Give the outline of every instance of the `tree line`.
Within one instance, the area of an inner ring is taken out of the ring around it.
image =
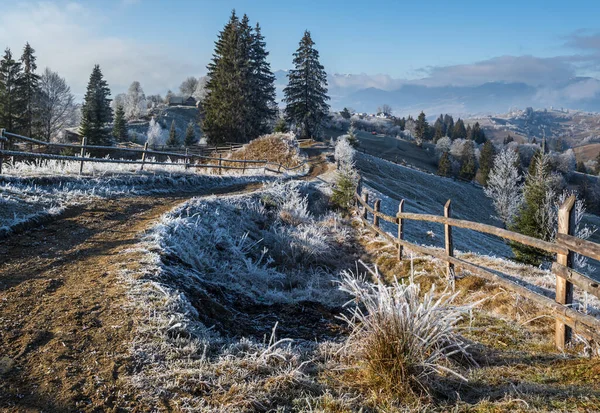
[[[275,79],[267,59],[269,54],[259,23],[252,27],[246,14],[240,20],[233,10],[228,22],[218,36],[212,60],[209,64],[206,87],[206,95],[202,103],[203,116],[202,129],[211,145],[226,142],[246,142],[272,130],[279,110],[275,101]],[[296,129],[302,137],[317,136],[320,132],[320,126],[329,113],[326,73],[319,61],[319,54],[315,47],[309,31],[305,31],[293,60],[294,67],[288,74],[289,83],[284,90],[286,107],[284,111],[285,122]],[[280,121],[279,129],[287,129]]]
[[[201,100],[198,123],[211,145],[229,142],[245,143],[274,129],[283,130],[295,129],[302,137],[318,136],[329,112],[326,73],[319,61],[319,54],[309,31],[305,31],[293,60],[294,67],[288,74],[289,83],[284,90],[286,107],[281,117],[275,99],[275,77],[270,68],[266,43],[259,24],[251,26],[248,16],[244,15],[240,20],[234,11],[218,36],[211,62],[207,65],[208,75],[199,79],[191,77],[185,80],[179,88],[182,94]],[[79,133],[87,138],[89,145],[107,145],[128,139],[127,121],[145,116],[149,105],[158,105],[162,100],[159,95],[145,96],[139,82],[133,82],[127,93],[118,95],[111,105],[110,88],[102,73],[99,65],[95,65],[90,76],[80,112],[64,79],[47,68],[41,76],[36,73],[37,66],[33,48],[27,43],[20,60],[16,60],[7,48],[0,64],[0,124],[10,131],[49,140],[55,137],[67,127],[80,125]],[[195,139],[194,123],[187,126],[184,142],[188,144]],[[172,124],[167,143],[175,145],[180,141]],[[174,95],[170,91],[167,94],[167,100]]]
[[[37,73],[35,49],[27,42],[19,59],[14,56],[10,48],[6,48],[0,62],[0,126],[11,132],[31,136],[36,136],[47,141],[61,132],[67,127],[76,126],[78,122],[78,111],[71,91],[65,80],[49,68],[45,68],[41,74]]]

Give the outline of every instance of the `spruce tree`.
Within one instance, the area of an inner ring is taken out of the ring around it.
[[[116,109],[114,118],[112,134],[116,140],[116,141],[121,142],[127,141],[128,139],[127,123],[125,117],[125,112],[123,106],[119,104]]]
[[[342,117],[343,118],[349,120],[352,116],[348,108],[344,107],[340,114]]]
[[[111,132],[107,126],[111,122],[113,117],[110,105],[110,90],[107,83],[104,79],[101,71],[99,65],[95,65],[88,84],[82,108],[82,119],[80,127],[80,134],[88,138],[88,144],[95,145],[102,145],[110,143],[110,138]]]
[[[40,90],[39,82],[41,77],[34,72],[37,70],[35,50],[26,42],[21,59],[23,71],[20,94],[22,98],[24,108],[24,112],[21,121],[21,131],[28,136],[33,136],[33,131],[35,114]]]
[[[10,49],[7,48],[0,63],[0,123],[8,132],[20,132],[18,129],[20,122],[25,111],[25,102],[22,94],[23,86],[23,76],[21,64],[14,60]]]
[[[208,81],[206,85],[207,94],[203,102],[204,117],[202,127],[210,144],[217,144],[229,141],[244,143],[268,132],[276,113],[274,77],[267,60],[268,54],[265,48],[264,37],[258,24],[252,28],[245,14],[240,22],[233,10],[229,21],[220,33],[216,43],[212,61],[208,66]]]
[[[486,141],[482,148],[480,157],[479,180],[482,185],[486,186],[489,178],[490,171],[492,170],[494,163],[495,150],[494,146],[491,141]]]
[[[354,125],[354,123],[351,123],[348,133],[347,140],[350,145],[355,149],[359,147],[360,143],[356,135],[356,129]]]
[[[548,197],[552,195],[554,189],[551,180],[551,169],[549,163],[548,157],[540,152],[538,152],[527,175],[524,187],[523,194],[524,201],[510,229],[519,233],[547,241],[552,240],[552,230],[548,225]],[[517,260],[529,264],[539,266],[543,260],[547,258],[547,253],[532,247],[525,246],[517,243],[510,243]]]
[[[186,147],[192,146],[196,139],[195,128],[193,122],[190,121],[188,124],[185,135],[184,143],[185,147]]]
[[[207,67],[208,71],[207,92],[203,105],[205,116],[201,126],[207,138],[208,143],[212,145],[222,144],[228,141],[237,142],[244,142],[246,129],[243,121],[247,106],[245,102],[247,98],[247,90],[242,83],[245,79],[244,74],[246,70],[247,59],[240,58],[240,21],[233,10],[229,21],[220,33],[216,42],[212,60]]]
[[[452,136],[454,128],[454,121],[452,116],[447,114],[444,116],[445,134],[445,135],[453,139],[453,136]]]
[[[257,22],[252,37],[251,52],[250,56],[252,69],[250,85],[251,91],[250,107],[251,111],[251,127],[249,133],[249,139],[253,139],[269,132],[271,123],[277,113],[275,81],[275,77],[271,70],[269,62],[267,60],[269,54],[266,50],[266,45],[260,26]]]
[[[445,127],[443,117],[441,114],[440,117],[435,121],[434,126],[434,135],[433,140],[436,144],[438,140],[444,137],[445,133]]]
[[[438,172],[437,170],[438,175],[445,177],[447,177],[451,176],[452,172],[452,165],[448,151],[444,151],[441,156],[438,165]]]
[[[474,140],[477,144],[481,144],[486,143],[487,139],[484,132],[481,128],[479,123],[477,122],[476,122],[473,127],[472,132],[472,140]]]
[[[319,52],[314,48],[314,44],[309,31],[305,31],[304,35],[300,42],[298,50],[294,54],[294,67],[288,74],[289,83],[284,89],[286,107],[285,112],[286,120],[298,126],[302,138],[313,138],[319,135],[322,123],[328,117],[329,105],[325,102],[330,99],[327,93],[327,76],[323,66],[319,63]]]
[[[421,142],[427,138],[427,132],[429,127],[428,123],[426,119],[426,116],[423,111],[419,114],[415,126],[415,133],[417,142]]]
[[[171,124],[169,133],[169,137],[166,144],[169,146],[174,147],[179,145],[176,129],[175,124],[175,120],[173,120]]]
[[[464,144],[461,156],[461,167],[459,173],[460,178],[470,181],[475,177],[476,173],[476,160],[474,150],[474,145],[472,141],[468,140]]]
[[[467,137],[467,131],[464,124],[463,120],[459,118],[454,125],[451,138],[453,139],[451,140],[462,139],[466,139]]]

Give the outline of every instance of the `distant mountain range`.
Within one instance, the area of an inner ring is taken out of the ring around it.
[[[396,80],[384,75],[375,76],[361,75],[346,75],[334,74],[328,76],[329,90],[332,99],[330,103],[333,110],[339,110],[345,107],[350,107],[356,111],[372,113],[384,104],[389,104],[396,115],[404,116],[410,114],[417,115],[422,109],[427,114],[449,113],[461,116],[503,113],[512,108],[523,108],[528,107],[541,108],[560,107],[596,112],[600,112],[600,80],[588,77],[577,77],[562,83],[553,85],[534,86],[524,83],[493,82],[472,86],[429,86],[417,81],[406,81]],[[278,96],[282,97],[283,88],[287,83],[286,71],[276,71]]]

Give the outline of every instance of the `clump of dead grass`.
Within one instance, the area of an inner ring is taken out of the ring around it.
[[[238,150],[232,153],[228,159],[243,160],[264,160],[281,165],[286,168],[293,168],[299,166],[302,162],[297,141],[294,134],[290,133],[272,133],[274,134],[265,135],[253,140]],[[240,166],[239,163],[229,162],[223,160],[225,166]]]
[[[434,286],[421,297],[420,285],[411,280],[407,283],[399,283],[396,278],[390,285],[384,284],[376,271],[369,270],[377,282],[368,282],[364,276],[348,271],[342,272],[341,290],[353,296],[349,316],[343,315],[342,319],[348,323],[352,331],[346,342],[345,351],[354,357],[368,382],[379,391],[400,399],[410,396],[430,394],[434,377],[451,375],[461,380],[468,380],[452,367],[458,359],[474,362],[467,352],[468,345],[458,333],[458,325],[470,307],[457,307],[452,304],[457,294],[445,291],[437,295]]]

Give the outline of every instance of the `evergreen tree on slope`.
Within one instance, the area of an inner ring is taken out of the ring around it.
[[[80,134],[88,138],[88,144],[95,145],[100,145],[109,144],[111,132],[107,126],[113,119],[112,111],[110,107],[110,90],[107,83],[104,79],[101,71],[99,65],[95,65],[88,84],[82,108],[82,119],[80,129]]]
[[[261,135],[268,133],[270,129],[270,125],[276,114],[276,102],[275,77],[271,70],[270,65],[267,60],[269,53],[265,50],[266,45],[260,26],[257,22],[251,41],[250,59],[251,65],[251,77],[250,86],[251,90],[250,99],[250,110],[251,114],[250,125],[249,138],[253,139]]]
[[[216,42],[212,60],[207,66],[208,70],[207,94],[203,104],[205,115],[202,126],[209,144],[214,145],[229,141],[236,142],[245,142],[245,132],[244,117],[247,107],[245,103],[247,92],[244,84],[246,68],[248,60],[240,55],[240,22],[234,10],[228,22],[220,33]]]
[[[184,145],[187,147],[191,146],[195,141],[196,139],[195,131],[193,122],[190,121],[188,124],[185,135],[184,141]]]
[[[118,142],[123,142],[128,139],[127,124],[125,117],[125,111],[122,105],[117,105],[114,118],[113,129],[112,133],[115,138]]]
[[[34,118],[36,117],[37,105],[40,89],[40,76],[34,72],[37,70],[35,50],[26,42],[21,59],[23,73],[20,93],[23,101],[24,111],[21,121],[21,131],[28,136],[33,136]]]
[[[18,128],[23,114],[25,111],[25,102],[22,95],[23,86],[23,76],[21,64],[14,60],[10,49],[7,48],[0,63],[0,125],[10,132],[19,132]]]
[[[309,31],[305,31],[304,35],[300,42],[298,50],[294,54],[294,69],[290,70],[288,76],[289,82],[284,91],[286,107],[285,112],[286,119],[300,128],[302,138],[310,138],[318,136],[322,123],[328,115],[329,107],[326,101],[330,99],[328,95],[326,73],[319,61],[319,54],[315,47]]]

